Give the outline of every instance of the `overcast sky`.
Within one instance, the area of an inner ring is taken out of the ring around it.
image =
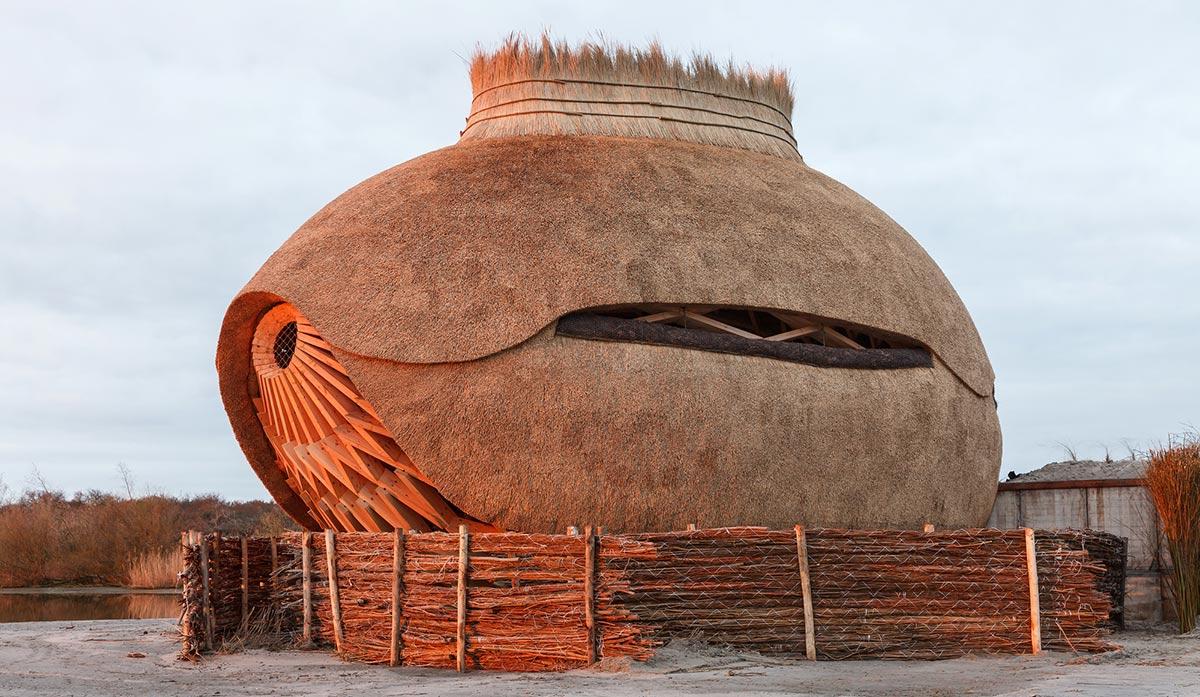
[[[518,2],[465,4],[204,2],[15,3],[0,1],[0,478],[14,489],[25,486],[35,465],[50,485],[67,490],[120,487],[116,463],[125,462],[143,487],[170,492],[218,492],[233,498],[266,497],[233,439],[218,396],[213,360],[218,325],[231,296],[305,219],[344,189],[385,168],[455,141],[470,99],[465,60],[477,42],[493,44],[509,31],[552,32],[572,41],[597,34],[636,44],[654,38],[680,54],[703,48],[722,58],[789,69],[798,95],[794,127],[805,161],[864,194],[907,228],[941,265],[972,312],[994,364],[1004,439],[1004,470],[1024,471],[1063,457],[1062,442],[1088,457],[1145,446],[1200,420],[1200,5],[1179,3],[800,3]]]

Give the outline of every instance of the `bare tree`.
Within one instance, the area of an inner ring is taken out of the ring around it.
[[[135,498],[134,490],[135,486],[135,481],[131,471],[127,464],[120,461],[117,465],[118,472],[120,473],[127,496],[131,500]]]
[[[51,491],[47,481],[35,463],[31,465],[31,472],[28,479],[30,487],[42,494],[49,494]]]

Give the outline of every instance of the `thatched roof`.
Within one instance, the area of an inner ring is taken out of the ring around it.
[[[281,294],[302,309],[332,343],[357,354],[402,362],[428,363],[477,359],[515,345],[567,313],[594,306],[647,302],[707,303],[792,310],[876,328],[912,338],[926,346],[977,394],[991,395],[993,374],[972,320],[949,282],[921,247],[888,216],[843,185],[795,161],[734,149],[643,138],[541,137],[473,139],[426,155],[367,179],[315,214],[264,266],[245,288]]]
[[[462,135],[463,139],[533,135],[604,135],[669,139],[736,147],[799,160],[790,119],[794,100],[786,74],[778,70],[758,71],[733,65],[720,66],[708,55],[696,55],[688,62],[666,54],[656,42],[644,48],[589,42],[578,45],[555,43],[546,34],[536,41],[513,35],[496,50],[477,50],[471,64],[472,108]]]
[[[804,165],[790,142],[790,94],[780,73],[757,74],[669,60],[659,50],[573,49],[517,42],[476,58],[472,75],[476,90],[473,118],[459,143],[392,168],[350,189],[312,217],[269,259],[233,302],[223,325],[217,358],[222,394],[240,443],[267,487],[297,519],[311,524],[303,505],[283,480],[253,408],[249,348],[255,325],[272,304],[288,301],[307,317],[403,451],[447,499],[469,516],[510,529],[542,530],[585,521],[624,531],[701,524],[980,525],[991,508],[1001,452],[990,363],[968,312],[936,264],[896,222],[847,187]],[[579,310],[649,303],[692,304],[783,310],[905,338],[904,347],[927,349],[932,359],[880,370],[848,369],[835,362],[784,362],[760,352],[737,355],[638,343],[588,341],[555,334],[556,320]],[[613,111],[602,116],[517,113],[548,97],[567,110],[602,98]],[[711,100],[727,113],[723,121],[701,126],[673,121],[673,109],[705,114]]]

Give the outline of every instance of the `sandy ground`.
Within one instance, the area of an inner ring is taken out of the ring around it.
[[[107,621],[0,624],[0,694],[7,696],[42,695],[155,695],[534,695],[603,695],[607,697],[682,695],[1042,695],[1200,695],[1200,636],[1177,638],[1163,632],[1136,632],[1119,635],[1123,651],[1085,658],[1059,653],[1017,657],[962,659],[934,662],[786,662],[754,656],[734,655],[694,646],[669,647],[651,663],[558,674],[456,673],[426,669],[392,669],[343,663],[323,652],[254,652],[214,657],[195,664],[176,660],[174,622],[169,620],[117,620]]]

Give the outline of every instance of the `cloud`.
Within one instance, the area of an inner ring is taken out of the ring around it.
[[[1195,347],[1200,341],[1200,305],[1192,277],[1200,259],[1200,199],[1194,193],[1200,149],[1200,95],[1192,67],[1200,63],[1200,15],[1193,6],[1165,3],[1131,9],[1093,4],[823,3],[503,3],[443,5],[213,2],[192,6],[145,2],[93,4],[36,2],[0,9],[0,94],[0,322],[0,475],[10,484],[22,482],[35,462],[53,486],[117,488],[116,462],[127,462],[141,481],[171,491],[219,491],[233,497],[265,496],[233,441],[216,393],[213,359],[216,331],[227,302],[270,252],[323,203],[374,172],[454,141],[470,100],[464,56],[514,29],[581,39],[598,31],[623,42],[658,38],[676,52],[708,49],[721,58],[791,69],[799,96],[794,121],[805,160],[866,195],[910,230],[942,266],[974,314],[994,362],[1006,445],[1005,469],[1027,470],[1059,455],[1059,440],[1092,455],[1126,437],[1142,443],[1197,421]]]

